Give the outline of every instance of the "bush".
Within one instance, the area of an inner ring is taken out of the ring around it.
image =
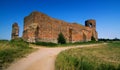
[[[48,46],[53,47],[58,45],[56,43],[46,42],[37,42],[34,44],[44,46]]]
[[[66,40],[63,34],[61,32],[58,36],[58,43],[61,44],[65,44],[66,42]]]
[[[17,38],[19,39],[14,39],[9,42],[9,44],[13,47],[23,47],[24,48],[29,47],[29,43],[24,41],[22,38]]]
[[[91,38],[91,41],[96,41],[96,40],[93,35]]]

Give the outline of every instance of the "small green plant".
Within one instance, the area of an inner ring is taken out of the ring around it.
[[[91,41],[96,41],[96,40],[93,35],[91,38]]]
[[[58,36],[58,43],[61,44],[66,44],[66,40],[63,34],[61,32]]]

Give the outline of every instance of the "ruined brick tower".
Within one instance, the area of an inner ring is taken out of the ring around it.
[[[19,27],[17,23],[14,23],[12,26],[12,32],[11,37],[12,39],[16,39],[19,38]]]
[[[96,31],[96,21],[92,19],[90,20],[86,20],[85,22],[85,26],[92,29],[92,35],[96,40],[97,42],[98,38],[98,35]]]
[[[39,42],[37,41],[46,42],[52,42],[57,43],[57,39],[60,32],[64,35],[67,42],[76,42],[91,41],[91,37],[93,36],[96,40],[97,41],[98,39],[96,29],[96,21],[92,19],[90,20],[86,20],[85,22],[85,26],[75,23],[70,23],[60,20],[55,19],[48,16],[42,13],[38,12],[32,12],[30,15],[25,17],[24,20],[24,29],[22,38],[26,41],[29,42]]]

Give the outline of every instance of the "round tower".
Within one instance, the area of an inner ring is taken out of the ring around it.
[[[85,21],[85,25],[86,27],[90,27],[91,29],[92,34],[91,32],[91,38],[94,37],[97,42],[98,40],[98,35],[96,29],[96,21],[94,19],[90,19]]]
[[[12,32],[11,37],[12,39],[16,39],[19,38],[19,27],[17,23],[14,23],[12,26]]]
[[[93,19],[89,19],[91,20],[86,20],[85,23],[86,28],[87,27],[96,28],[96,21]]]

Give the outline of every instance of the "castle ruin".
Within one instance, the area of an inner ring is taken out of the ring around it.
[[[60,32],[63,34],[67,42],[82,42],[91,41],[91,37],[93,36],[97,42],[98,38],[98,35],[96,31],[96,21],[92,19],[90,20],[86,20],[85,22],[85,26],[75,23],[70,23],[60,20],[55,19],[48,16],[42,13],[38,12],[32,12],[30,15],[25,17],[24,20],[24,29],[22,38],[26,41],[29,42],[50,42],[57,43],[57,39]]]

